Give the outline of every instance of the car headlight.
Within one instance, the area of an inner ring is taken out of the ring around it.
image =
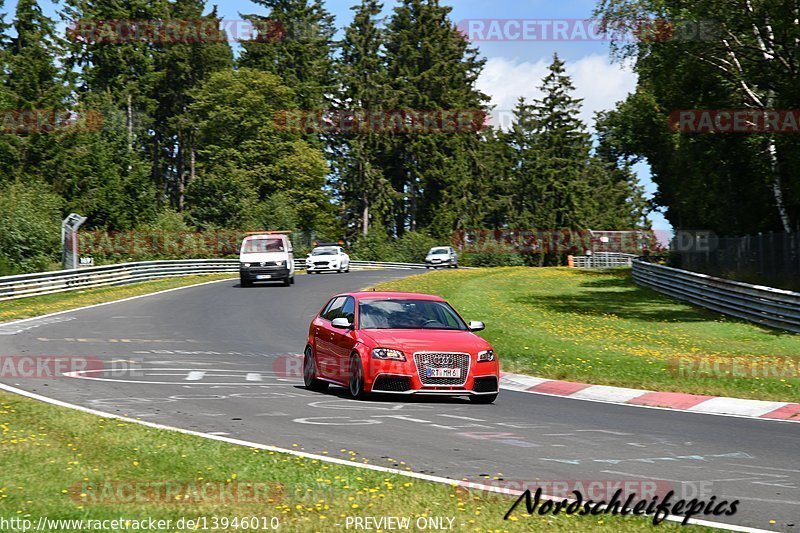
[[[495,359],[495,354],[493,350],[486,350],[478,353],[478,362],[487,362],[494,361]]]
[[[376,348],[372,350],[372,357],[375,359],[388,360],[405,361],[406,359],[402,351],[391,349],[380,348]]]
[[[251,264],[249,263],[242,263],[242,266],[246,268],[249,267],[250,267]]]
[[[280,260],[275,262],[276,266],[281,267],[283,267],[286,263],[286,261],[284,260]]]

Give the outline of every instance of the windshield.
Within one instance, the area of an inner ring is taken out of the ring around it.
[[[311,253],[312,256],[329,255],[333,255],[337,254],[337,249],[335,248],[315,248]]]
[[[432,249],[429,253],[432,255],[436,255],[449,254],[448,249]]]
[[[257,253],[280,252],[284,251],[283,241],[281,239],[271,238],[261,238],[259,239],[252,239],[245,241],[242,251],[242,253]]]
[[[409,299],[402,300],[371,300],[361,301],[359,305],[360,329],[432,329],[455,330],[467,330],[467,326],[448,303],[438,301]]]

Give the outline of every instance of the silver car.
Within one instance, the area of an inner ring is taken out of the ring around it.
[[[458,259],[455,250],[449,246],[443,246],[441,247],[434,247],[430,249],[425,259],[426,268],[436,268],[443,267],[458,268]]]

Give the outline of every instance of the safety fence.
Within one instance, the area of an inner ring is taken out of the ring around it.
[[[639,285],[650,288],[658,292],[714,311],[778,329],[800,333],[800,293],[718,278],[707,275],[636,260],[633,264],[632,273],[634,281]]]
[[[239,270],[239,261],[235,259],[192,259],[133,262],[111,265],[0,277],[0,301],[115,285],[119,285],[164,278],[194,275],[222,273],[236,274]],[[351,261],[351,270],[392,269],[426,269],[424,264],[359,261]],[[296,270],[305,270],[305,264],[301,261],[297,261]]]
[[[571,267],[578,268],[602,268],[625,267],[630,267],[637,256],[632,254],[612,252],[596,252],[590,255],[580,256],[571,256],[568,260]]]

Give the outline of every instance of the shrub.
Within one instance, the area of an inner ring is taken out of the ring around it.
[[[62,199],[52,191],[48,185],[40,182],[23,183],[17,182],[3,188],[0,192],[0,273],[5,274],[26,273],[47,270],[53,262],[58,262],[60,255],[60,232]]]

